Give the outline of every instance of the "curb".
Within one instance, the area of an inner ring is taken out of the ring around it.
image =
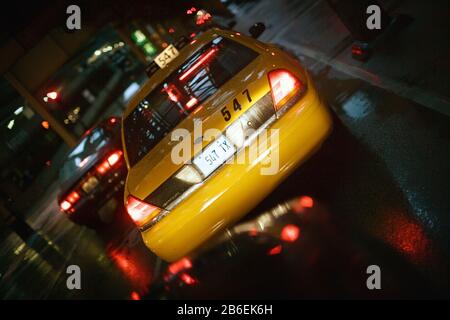
[[[364,81],[378,87],[394,93],[404,98],[411,100],[420,105],[437,112],[450,117],[450,101],[448,98],[413,85],[408,85],[405,83],[397,80],[372,73],[362,68],[350,65],[332,57],[327,55],[322,52],[303,45],[289,43],[280,39],[274,38],[273,41],[285,46],[293,49],[297,55],[302,55],[313,59],[321,63],[328,65],[336,70]]]

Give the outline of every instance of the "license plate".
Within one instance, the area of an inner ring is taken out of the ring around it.
[[[94,176],[90,176],[82,185],[82,188],[84,192],[88,193],[94,189],[98,184],[99,183],[98,179]]]
[[[167,65],[169,63],[175,58],[179,55],[179,53],[177,49],[171,44],[161,53],[154,59],[155,63],[161,68],[165,68]]]
[[[224,136],[222,135],[213,142],[206,147],[202,153],[198,156],[194,158],[193,162],[199,169],[205,177],[208,176],[226,161],[234,154],[236,150],[232,143]]]

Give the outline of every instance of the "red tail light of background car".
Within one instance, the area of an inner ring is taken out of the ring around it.
[[[63,211],[68,211],[80,198],[79,192],[73,191],[60,203],[60,209]]]
[[[98,165],[96,169],[99,174],[103,175],[113,167],[121,160],[123,153],[121,150],[117,150],[111,154],[102,162]]]
[[[100,164],[96,166],[95,170],[98,174],[103,175],[118,164],[123,156],[123,152],[121,150],[117,150],[107,156]],[[60,210],[64,212],[73,212],[73,206],[81,197],[81,193],[77,190],[82,191],[75,187],[76,190],[70,192],[60,203]]]

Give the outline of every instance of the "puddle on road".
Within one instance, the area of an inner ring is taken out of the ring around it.
[[[342,109],[347,116],[354,119],[361,119],[365,117],[374,111],[374,107],[367,94],[361,91],[357,91],[357,92],[350,96],[342,105]]]

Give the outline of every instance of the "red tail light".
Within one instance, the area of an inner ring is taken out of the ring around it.
[[[97,172],[103,175],[104,174],[108,171],[110,167],[108,162],[107,161],[103,161],[97,168]]]
[[[109,155],[106,159],[98,165],[96,169],[98,173],[102,174],[102,175],[106,173],[108,171],[116,164],[119,162],[123,154],[123,152],[119,150],[118,150]]]
[[[127,211],[130,216],[134,222],[138,227],[142,226],[156,216],[161,210],[157,207],[142,201],[132,196],[128,196],[126,206]]]
[[[65,199],[62,203],[61,201],[60,207],[62,211],[66,211],[71,208],[72,204],[66,200]]]
[[[354,46],[353,46],[351,50],[353,55],[363,55],[363,51],[360,47]]]
[[[300,80],[296,78],[293,74],[286,70],[279,69],[269,72],[268,76],[272,94],[273,101],[276,109],[279,109],[303,87],[303,85]]]
[[[66,211],[70,209],[80,198],[79,192],[73,191],[60,203],[60,208],[62,211]]]
[[[110,166],[114,166],[120,159],[123,153],[119,150],[120,151],[117,151],[112,154],[107,158],[107,162],[108,162]]]
[[[109,124],[113,125],[117,123],[118,122],[118,118],[114,117],[110,117],[108,120]]]
[[[195,106],[198,102],[198,99],[194,97],[192,97],[186,104],[186,108],[189,109],[190,109]]]

